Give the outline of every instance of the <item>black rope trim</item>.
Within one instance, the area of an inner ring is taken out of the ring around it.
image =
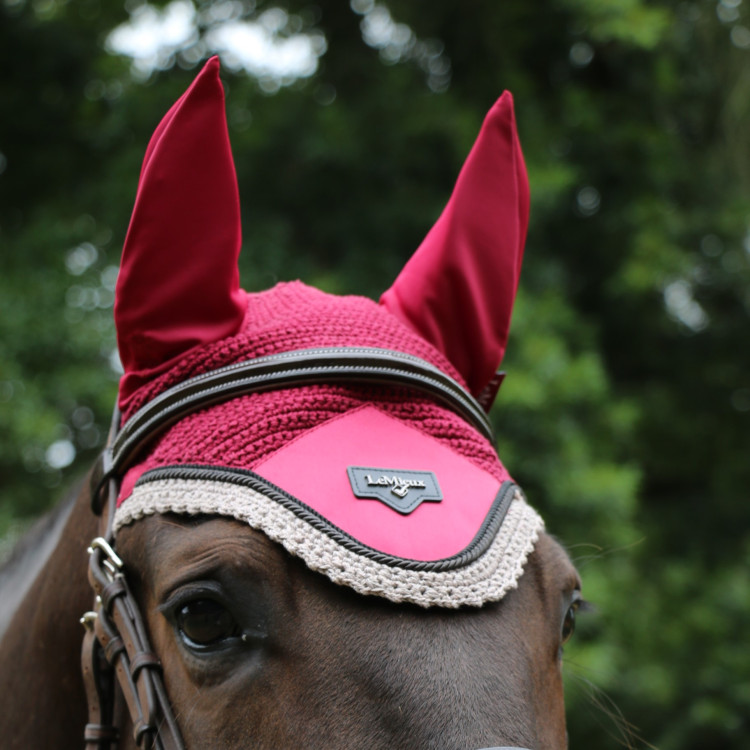
[[[213,466],[187,465],[175,465],[150,470],[141,475],[134,487],[157,481],[175,479],[195,481],[219,481],[251,489],[274,501],[317,530],[322,532],[344,548],[377,563],[410,571],[443,572],[465,567],[479,558],[487,551],[502,525],[518,487],[514,482],[505,480],[501,485],[490,509],[477,533],[465,549],[453,556],[433,561],[424,561],[398,557],[387,554],[363,544],[329,521],[325,517],[290,494],[252,471]]]

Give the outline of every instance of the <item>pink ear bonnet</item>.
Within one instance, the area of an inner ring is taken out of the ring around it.
[[[262,532],[318,572],[361,593],[428,606],[458,607],[498,600],[516,585],[543,525],[496,455],[491,429],[481,407],[489,408],[496,389],[496,370],[504,353],[523,252],[529,209],[528,181],[515,127],[512,97],[506,92],[490,110],[441,217],[379,303],[361,297],[329,295],[296,281],[253,295],[240,290],[237,262],[241,241],[239,197],[227,130],[218,60],[213,57],[162,120],[147,147],[117,286],[115,315],[120,353],[125,371],[119,391],[122,430],[129,445],[115,520],[116,529],[152,513],[217,514],[237,519]],[[157,408],[163,424],[155,434],[149,431]],[[182,402],[200,398],[199,407],[181,411]]]

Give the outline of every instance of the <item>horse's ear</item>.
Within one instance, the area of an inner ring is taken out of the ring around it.
[[[239,331],[245,312],[245,297],[240,291],[237,261],[241,243],[239,195],[228,135],[218,57],[210,60],[182,97],[168,111],[151,138],[142,167],[135,205],[125,243],[116,292],[115,315],[119,352],[125,373],[121,381],[119,402],[122,409],[139,386],[159,375],[191,348],[218,340]]]
[[[492,380],[505,351],[513,303],[518,283],[529,215],[529,185],[516,129],[512,95],[506,91],[490,111],[459,176],[453,194],[439,219],[389,290],[382,295],[380,303],[439,349],[464,377],[474,395],[481,396]]]

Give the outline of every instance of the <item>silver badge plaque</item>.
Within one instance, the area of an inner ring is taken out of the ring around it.
[[[410,514],[423,502],[441,502],[443,497],[436,475],[430,471],[403,470],[350,466],[347,471],[354,495],[358,498],[378,500],[399,513],[406,515]]]

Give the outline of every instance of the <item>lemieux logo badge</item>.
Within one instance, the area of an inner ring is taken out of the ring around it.
[[[414,511],[423,501],[440,502],[443,498],[436,476],[430,471],[400,470],[350,466],[347,470],[354,495],[358,498],[379,500],[397,512],[406,515]]]

